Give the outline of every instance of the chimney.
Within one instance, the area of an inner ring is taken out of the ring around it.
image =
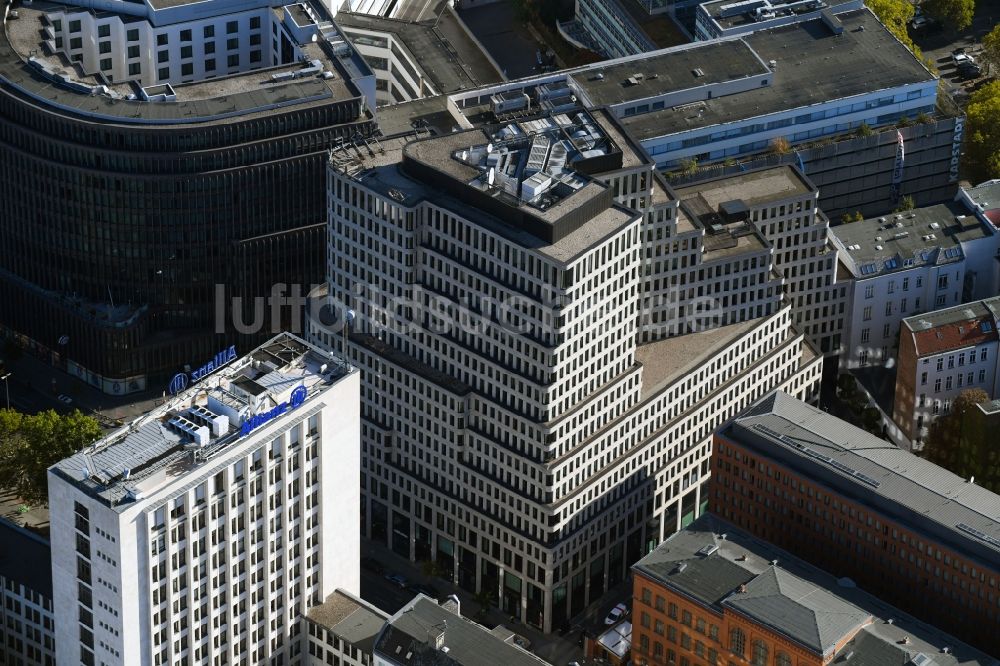
[[[747,588],[745,584],[741,584],[738,589],[738,593],[743,594],[747,592]]]

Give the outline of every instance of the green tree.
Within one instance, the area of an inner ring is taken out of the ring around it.
[[[865,3],[892,34],[918,56],[918,58],[922,58],[920,50],[913,42],[908,33],[907,26],[914,14],[914,6],[907,0],[867,0]]]
[[[855,132],[856,136],[861,137],[867,137],[871,136],[874,132],[870,126],[866,122],[862,122],[856,129]]]
[[[915,209],[915,201],[911,195],[906,195],[901,198],[899,205],[893,212],[898,213],[909,211]]]
[[[981,57],[989,66],[992,73],[1000,72],[1000,22],[989,33],[982,38],[982,53]]]
[[[698,171],[698,161],[696,157],[692,157],[681,161],[681,174],[687,176],[694,176]]]
[[[974,92],[970,97],[966,112],[966,123],[965,127],[966,137],[966,166],[969,170],[969,178],[976,183],[994,178],[1000,178],[1000,81],[993,81]]]
[[[53,409],[34,415],[25,415],[12,410],[0,410],[0,486],[14,490],[25,501],[38,504],[47,502],[47,470],[51,465],[89,445],[102,435],[101,427],[96,420],[76,410],[66,415],[59,415]]]
[[[971,25],[975,9],[975,0],[925,0],[922,4],[923,9],[931,16],[957,32],[963,31]]]
[[[950,413],[936,419],[931,425],[922,456],[964,478],[975,477],[977,483],[995,492],[1000,491],[1000,452],[995,445],[995,439],[985,416],[978,408],[978,404],[989,400],[989,396],[982,389],[970,389],[962,392],[955,400]]]

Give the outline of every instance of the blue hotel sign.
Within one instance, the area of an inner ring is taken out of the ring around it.
[[[193,371],[189,375],[186,373],[178,373],[171,380],[168,389],[169,394],[175,395],[201,379],[231,362],[237,358],[236,348],[234,344],[228,348],[217,353],[213,359],[199,368]]]
[[[241,431],[241,436],[245,436],[254,430],[277,418],[285,413],[294,409],[301,405],[305,400],[307,395],[307,391],[305,387],[301,385],[292,390],[290,400],[279,404],[271,410],[251,416],[242,424]]]

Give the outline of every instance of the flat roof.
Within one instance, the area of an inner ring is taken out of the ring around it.
[[[208,460],[244,440],[243,426],[254,416],[277,408],[279,415],[295,407],[302,414],[331,386],[356,370],[330,352],[326,352],[289,333],[281,333],[242,357],[222,365],[200,380],[190,380],[189,386],[159,407],[141,416],[81,451],[53,465],[49,470],[117,511],[124,511],[179,478],[195,470]],[[219,419],[224,425],[221,433],[215,434],[210,419]],[[241,385],[253,379],[254,391],[244,391]],[[203,439],[200,443],[196,432],[200,426]],[[300,389],[304,391],[295,403]]]
[[[677,91],[767,74],[769,69],[743,40],[721,40],[682,46],[642,55],[645,57],[611,61],[605,65],[595,65],[574,73],[573,77],[590,98],[595,106],[614,105],[633,100],[658,96]]]
[[[739,2],[739,0],[716,0],[699,5],[721,29],[726,29],[759,23],[749,14],[759,6],[765,6],[763,1],[750,5],[751,9],[738,14],[722,17],[719,12],[725,7]],[[854,4],[858,0],[815,0],[811,3],[805,3],[800,0],[770,0],[769,5],[778,18],[804,13],[811,13],[827,7],[836,10],[838,6],[848,3]],[[797,7],[788,8],[788,5],[800,5]]]
[[[873,666],[897,666],[909,663],[923,663],[918,655],[931,656],[936,666],[994,666],[996,660],[861,590],[847,579],[839,579],[709,513],[667,539],[632,567],[636,573],[719,611],[735,611],[816,654],[821,654],[832,663],[850,656],[850,662]]]
[[[437,92],[445,94],[469,88],[501,82],[503,77],[479,46],[462,27],[455,15],[442,4],[439,9],[436,21],[415,22],[347,12],[338,12],[336,22],[345,33],[352,33],[352,28],[391,34],[403,44],[427,76]],[[352,41],[358,41],[353,35],[348,34]]]
[[[654,394],[660,389],[685,375],[708,358],[725,348],[762,322],[764,318],[754,318],[746,321],[692,333],[666,338],[662,340],[636,345],[636,361],[643,365],[641,400]]]
[[[858,280],[924,265],[938,265],[961,261],[965,256],[960,243],[987,238],[990,234],[978,218],[958,202],[949,202],[905,212],[830,226],[830,231],[836,245],[840,246],[841,259]]]
[[[66,10],[66,5],[36,2],[31,6],[19,6],[19,20],[5,22],[0,38],[0,78],[31,99],[55,107],[58,112],[83,115],[119,123],[176,124],[244,119],[256,113],[270,113],[287,106],[327,104],[352,99],[360,96],[353,84],[346,80],[359,73],[344,68],[353,66],[353,59],[346,61],[330,56],[320,44],[301,45],[308,58],[321,60],[326,70],[334,72],[333,78],[305,77],[285,82],[271,82],[272,74],[301,69],[301,64],[261,69],[184,84],[173,85],[178,100],[169,102],[152,102],[126,99],[135,89],[127,82],[108,85],[109,94],[78,91],[55,81],[51,76],[59,76],[91,89],[102,85],[96,76],[84,74],[79,66],[58,55],[47,55],[41,39],[41,18],[47,11]],[[48,71],[50,76],[28,62],[31,57]]]
[[[375,652],[386,656],[402,666],[546,666],[547,662],[519,647],[496,636],[484,627],[439,605],[420,593],[393,616],[375,643]]]
[[[49,543],[40,537],[3,519],[0,519],[0,576],[14,583],[19,583],[43,596],[51,601],[53,597],[52,584],[51,549]]]
[[[717,211],[722,203],[739,200],[751,207],[759,206],[766,203],[818,192],[816,188],[795,168],[790,165],[782,165],[726,175],[685,186],[675,188],[676,196],[692,209]]]
[[[376,607],[342,590],[338,589],[321,604],[308,609],[306,616],[312,622],[325,628],[338,637],[367,654],[371,654],[378,634],[390,616]]]
[[[905,85],[935,80],[934,76],[900,43],[892,36],[868,9],[837,14],[844,27],[843,33],[836,37],[820,19],[756,32],[741,39],[755,55],[748,57],[765,62],[775,60],[777,64],[769,85],[736,94],[718,97],[700,102],[689,111],[669,108],[623,119],[622,123],[634,137],[641,141],[695,129],[762,116]],[[708,42],[705,47],[695,48],[690,56],[693,61],[712,62],[716,56],[711,46],[721,42]],[[649,54],[638,70],[658,72],[660,59],[668,56],[669,52]],[[627,96],[631,99],[641,96],[641,90]],[[738,73],[746,65],[736,64]],[[578,74],[578,80],[586,78],[586,74]]]
[[[936,540],[995,568],[1000,558],[1000,496],[821,410],[776,390],[722,428],[721,435],[796,470],[807,478],[823,484]]]

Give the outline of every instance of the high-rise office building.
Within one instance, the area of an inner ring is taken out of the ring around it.
[[[375,129],[366,101],[375,100],[375,74],[342,35],[319,3],[276,3],[254,0],[214,3],[175,1],[78,1],[6,7],[5,29],[0,36],[0,211],[0,334],[111,395],[141,391],[235,341],[248,349],[277,332],[255,299],[269,297],[275,284],[316,284],[323,278],[324,200],[323,175],[328,148]],[[281,330],[292,324],[286,308]]]
[[[498,125],[494,131],[469,130],[415,141],[412,136],[383,141],[375,156],[335,155],[329,173],[329,299],[357,313],[348,336],[316,325],[313,339],[346,352],[362,371],[363,488],[366,534],[410,559],[435,559],[462,588],[488,591],[505,611],[546,630],[560,625],[625,577],[628,564],[700,512],[712,428],[778,385],[804,398],[815,398],[822,358],[792,327],[790,308],[781,304],[781,279],[771,271],[773,250],[757,229],[744,221],[708,230],[684,206],[608,112],[574,109]]]
[[[56,631],[56,659],[59,664],[150,666],[165,664],[295,664],[302,647],[297,621],[310,605],[320,605],[337,587],[357,595],[360,583],[358,525],[359,464],[358,373],[340,359],[288,334],[282,334],[94,445],[58,463],[49,470],[52,576]]]

